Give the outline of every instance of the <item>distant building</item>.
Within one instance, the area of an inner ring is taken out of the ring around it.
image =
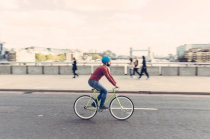
[[[9,51],[8,56],[8,61],[13,62],[17,61],[16,60],[16,53],[13,49]]]
[[[92,61],[93,59],[93,57],[88,55],[83,54],[85,55],[83,55],[83,60],[88,61]]]
[[[7,49],[3,47],[3,43],[0,42],[0,60],[3,61],[7,60],[8,54],[8,53]]]
[[[2,59],[3,51],[3,43],[0,43],[0,59]]]
[[[171,54],[169,54],[167,60],[169,60],[171,62],[175,62],[175,55]]]
[[[65,61],[69,62],[72,61],[73,57],[73,54],[71,53],[67,53],[63,54],[65,55]]]
[[[9,51],[8,57],[8,61],[23,62],[35,62],[35,53],[32,53],[31,51],[24,49],[13,49]]]
[[[210,62],[210,48],[193,48],[189,49],[189,50],[185,52],[185,56],[184,56],[187,60],[189,62]]]
[[[72,61],[73,57],[74,57],[78,60],[79,60],[83,57],[83,53],[79,50],[65,49],[48,48],[39,47],[27,47],[29,48],[24,48],[29,51],[30,51],[30,52],[35,54],[38,53],[45,55],[50,55],[48,54],[55,55],[64,54],[66,58],[65,62],[66,61]]]
[[[33,53],[39,53],[45,55],[51,54],[54,55],[54,54],[51,50],[50,48],[34,47],[28,47],[24,49]]]
[[[33,47],[26,47],[28,48],[17,49],[13,49],[9,51],[5,51],[6,57],[6,58],[8,61],[25,62],[36,62],[36,54],[47,55],[51,55],[56,56],[62,54],[64,54],[66,58],[65,61],[67,61],[71,62],[73,59],[74,56],[77,60],[83,60],[83,52],[77,49],[59,49],[51,48]],[[0,53],[1,51],[1,46],[0,48]]]
[[[186,44],[182,45],[178,47],[177,48],[177,56],[178,58],[186,56],[185,55],[185,51],[187,51],[192,48],[204,48],[202,49],[206,48],[210,48],[210,44]]]
[[[0,53],[2,51],[3,47],[3,43],[0,43]]]
[[[33,53],[24,49],[22,50],[16,51],[16,62],[35,62],[36,61],[35,58],[35,53]]]
[[[116,58],[118,59],[122,59],[127,60],[131,57],[130,56],[124,55],[120,55]]]

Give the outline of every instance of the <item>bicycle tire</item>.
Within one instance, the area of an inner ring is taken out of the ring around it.
[[[131,117],[134,112],[134,104],[131,99],[126,96],[119,96],[114,98],[113,98],[110,103],[109,108],[109,110],[112,116],[118,120],[126,120]],[[119,100],[121,104],[121,107],[118,101]]]
[[[76,115],[80,118],[86,120],[88,120],[92,118],[96,115],[97,111],[97,107],[98,107],[96,102],[95,99],[88,95],[83,95],[79,97],[75,100],[73,108]],[[93,101],[96,107],[91,106],[91,104],[93,103]]]

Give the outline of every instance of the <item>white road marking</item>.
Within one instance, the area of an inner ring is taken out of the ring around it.
[[[133,108],[136,110],[146,110],[155,111],[159,109],[154,108]],[[111,108],[114,109],[122,109],[120,108]],[[122,108],[125,109],[133,109],[131,108]]]
[[[136,110],[148,110],[155,111],[159,109],[155,108],[133,108]]]

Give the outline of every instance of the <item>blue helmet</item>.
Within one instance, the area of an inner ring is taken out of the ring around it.
[[[104,56],[102,59],[102,63],[105,64],[110,61],[112,60],[107,56]]]

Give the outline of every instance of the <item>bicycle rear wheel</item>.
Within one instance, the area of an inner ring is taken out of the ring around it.
[[[96,115],[97,111],[97,104],[93,98],[88,95],[84,95],[79,97],[75,100],[74,105],[74,111],[75,113],[79,118],[87,120],[92,118]],[[95,107],[91,105],[94,104],[95,104]]]
[[[134,105],[131,99],[125,96],[117,96],[119,97],[115,97],[114,100],[113,98],[109,106],[109,110],[112,116],[117,119],[120,120],[125,120],[131,117],[134,111]]]

